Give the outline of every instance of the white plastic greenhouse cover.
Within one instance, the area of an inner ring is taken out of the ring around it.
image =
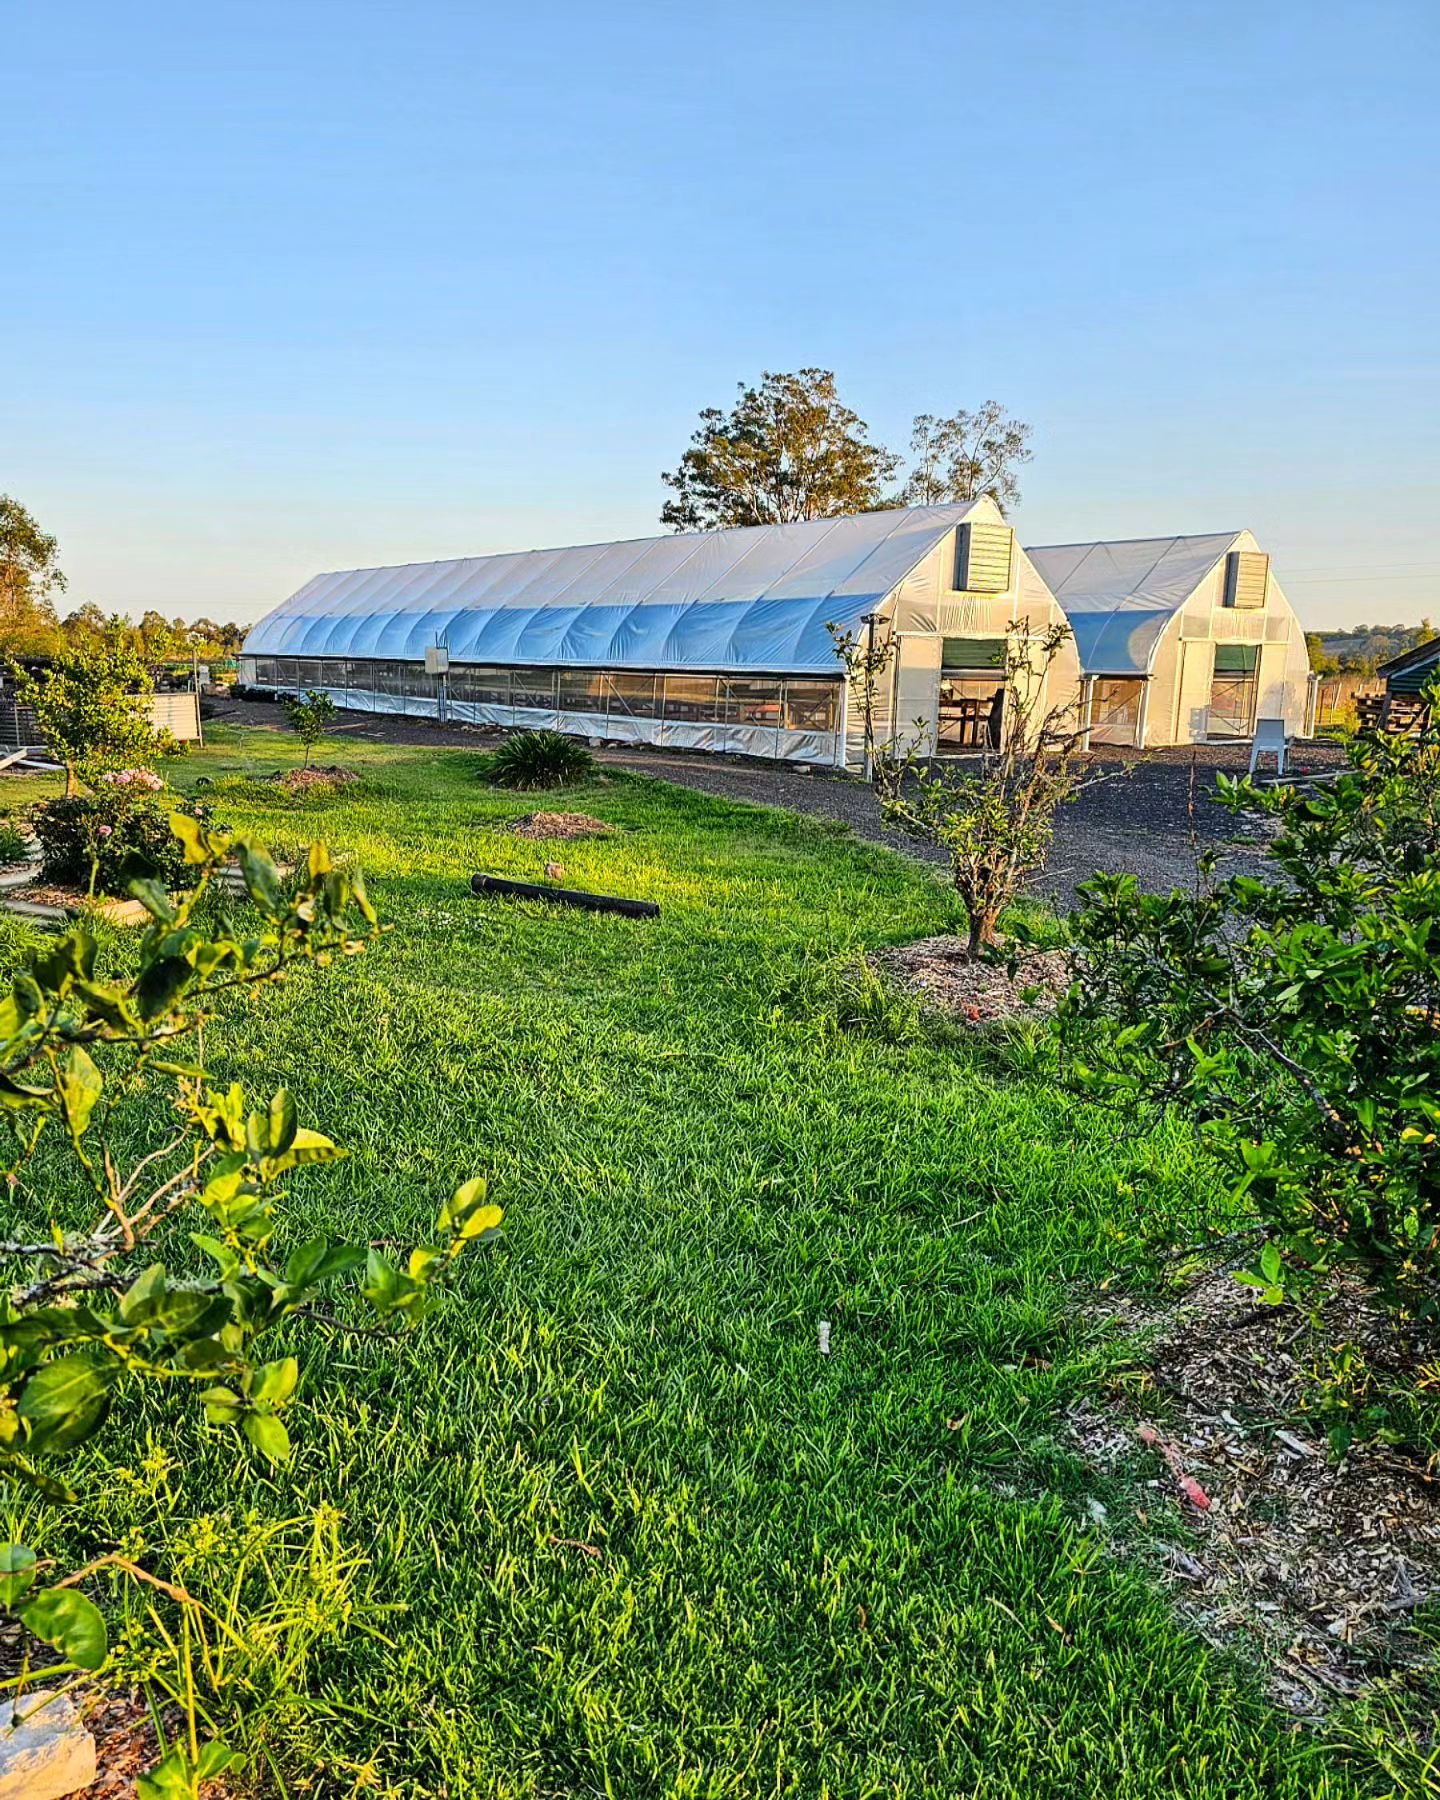
[[[243,654],[420,660],[429,644],[445,643],[453,662],[722,672],[731,668],[834,675],[838,659],[826,623],[854,628],[979,502],[812,521],[318,575],[258,623],[247,636]]]
[[[1076,649],[1084,672],[1117,676],[1147,674],[1163,630],[1241,534],[1236,532],[1182,537],[1026,547],[1026,552],[1065,612],[1074,633]]]

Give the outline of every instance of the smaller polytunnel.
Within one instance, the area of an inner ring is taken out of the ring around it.
[[[1082,669],[1088,674],[1112,676],[1143,676],[1150,672],[1155,653],[1167,626],[1221,559],[1237,544],[1238,532],[1197,536],[1027,547],[1028,556],[1064,610],[1073,632]]]

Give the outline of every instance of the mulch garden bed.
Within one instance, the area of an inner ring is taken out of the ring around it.
[[[361,780],[358,773],[339,765],[328,765],[283,771],[268,778],[292,794],[349,784]]]
[[[512,834],[529,840],[573,840],[611,836],[615,830],[612,826],[589,815],[578,812],[552,812],[540,811],[517,818],[509,827]]]
[[[89,909],[119,924],[145,923],[149,916],[142,904],[129,898],[98,894],[92,897],[78,890],[35,880],[22,886],[0,885],[0,911],[9,911],[19,916],[54,921],[69,920]]]
[[[873,952],[869,961],[882,973],[958,1023],[979,1029],[1013,1017],[1040,1018],[1050,1013],[1070,982],[1068,959],[1061,951],[1036,951],[1020,959],[1013,980],[1004,966],[967,957],[965,939],[947,934]]]
[[[1434,1643],[1412,1627],[1415,1610],[1440,1594],[1440,1466],[1380,1443],[1355,1444],[1337,1459],[1322,1428],[1304,1410],[1315,1393],[1315,1372],[1341,1344],[1358,1345],[1377,1365],[1415,1362],[1390,1323],[1353,1283],[1336,1280],[1313,1320],[1310,1307],[1256,1305],[1256,1291],[1236,1281],[1229,1266],[1202,1275],[1168,1306],[1107,1300],[1107,1324],[1133,1338],[1142,1369],[1141,1384],[1121,1379],[1112,1393],[1071,1410],[1069,1437],[1091,1464],[1132,1485],[1123,1514],[1112,1519],[1099,1501],[1090,1503],[1095,1522],[1172,1583],[1184,1614],[1209,1642],[1246,1649],[1264,1664],[1272,1697],[1297,1714],[1314,1717],[1383,1676],[1424,1694],[1436,1680]]]

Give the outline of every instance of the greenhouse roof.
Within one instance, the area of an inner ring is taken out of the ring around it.
[[[952,529],[986,501],[800,522],[318,575],[258,623],[246,637],[245,654],[419,660],[429,645],[444,644],[460,663],[833,673],[838,666],[828,622],[854,629]]]
[[[1026,552],[1067,615],[1083,671],[1103,675],[1146,675],[1164,628],[1241,535],[1233,532],[1193,536],[1027,547]]]

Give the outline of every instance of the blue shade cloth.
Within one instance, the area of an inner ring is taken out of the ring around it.
[[[979,503],[974,502],[804,522],[318,575],[258,623],[246,638],[245,655],[421,660],[428,645],[444,643],[453,662],[711,671],[760,670],[834,675],[838,662],[828,623],[854,630]]]
[[[1237,541],[1239,532],[1181,537],[1026,547],[1026,553],[1067,615],[1082,668],[1088,674],[1141,676],[1149,672],[1156,648],[1169,622]]]

